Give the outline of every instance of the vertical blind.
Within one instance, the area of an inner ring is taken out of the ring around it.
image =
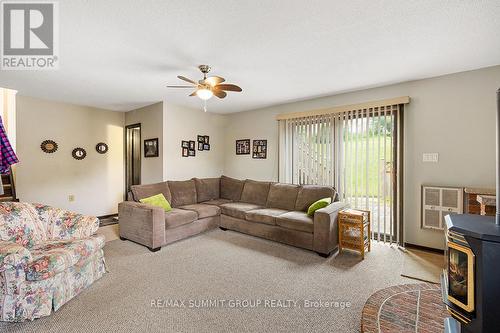
[[[348,202],[354,208],[370,210],[372,214],[372,236],[378,240],[389,242],[400,242],[397,219],[397,191],[396,170],[397,146],[397,124],[400,104],[363,108],[339,112],[284,119],[279,121],[280,138],[279,181],[300,184],[313,184],[334,186],[339,193],[341,200]]]

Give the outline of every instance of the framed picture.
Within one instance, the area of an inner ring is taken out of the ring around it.
[[[209,136],[205,135],[204,138],[204,142],[205,144],[209,144]]]
[[[153,138],[155,139],[148,139],[144,140],[144,157],[158,157],[159,155],[159,145],[158,138]]]
[[[195,152],[197,151],[193,149],[191,150],[190,148],[188,154],[190,156],[194,156],[197,154]]]
[[[205,136],[201,135],[198,135],[197,137],[197,141],[203,143],[204,143],[205,139]]]
[[[188,148],[184,148],[183,146],[182,151],[182,157],[188,157],[189,155],[189,150]]]
[[[209,151],[210,149],[210,144],[203,144],[203,150],[205,150]]]
[[[199,151],[203,151],[204,149],[204,142],[202,142],[198,141],[198,149]]]
[[[267,157],[267,140],[253,140],[252,158],[257,159],[266,159]]]
[[[196,142],[194,141],[189,141],[189,149],[191,150],[195,150],[196,148],[195,146]]]
[[[243,139],[239,140],[236,140],[236,155],[246,155],[250,154],[250,139]]]
[[[181,141],[181,147],[184,148],[188,148],[189,150],[189,141],[183,141],[185,140]]]

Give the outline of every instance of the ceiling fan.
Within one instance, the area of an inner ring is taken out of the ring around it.
[[[232,84],[222,83],[226,81],[223,77],[215,76],[207,77],[207,73],[210,73],[211,67],[207,65],[200,65],[198,67],[203,74],[203,79],[196,81],[190,79],[183,76],[177,76],[178,78],[191,84],[192,85],[167,85],[168,88],[190,88],[196,90],[188,96],[197,96],[201,99],[205,101],[209,99],[214,95],[221,99],[226,97],[227,95],[226,91],[241,92],[242,90],[239,86]]]

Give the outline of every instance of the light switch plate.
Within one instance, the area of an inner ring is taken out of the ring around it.
[[[439,160],[439,154],[437,153],[423,153],[423,159],[422,157],[423,162],[428,163],[437,163]]]

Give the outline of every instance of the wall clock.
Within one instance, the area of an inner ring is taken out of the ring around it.
[[[41,144],[40,146],[42,151],[46,153],[53,153],[58,150],[58,145],[55,141],[51,140],[44,140]]]
[[[105,154],[108,150],[108,145],[105,143],[101,142],[96,145],[96,151],[101,154]]]
[[[72,154],[73,158],[77,159],[78,160],[83,160],[86,156],[87,154],[85,149],[78,147],[74,149],[73,148]]]

